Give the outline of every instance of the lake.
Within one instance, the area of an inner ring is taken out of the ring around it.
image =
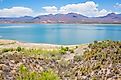
[[[16,40],[24,42],[29,42],[40,43],[57,44],[69,44],[67,45],[89,43],[94,41],[97,40],[121,40],[121,25],[115,24],[88,24],[90,25],[84,24],[0,24],[0,38],[3,39],[9,39]]]

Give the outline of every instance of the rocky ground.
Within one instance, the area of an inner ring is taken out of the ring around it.
[[[30,48],[29,44],[30,45],[29,43],[23,43],[17,41],[9,41],[1,40],[0,43],[0,80],[121,80],[121,42],[117,41],[108,41],[110,40],[98,42],[96,40],[94,43],[81,45],[67,46],[55,46],[49,45],[48,49],[47,49],[44,44],[44,50],[42,46],[41,47],[37,45],[33,47],[33,45],[32,43]],[[37,73],[36,75],[30,72],[34,72]],[[50,69],[53,72],[49,72]],[[22,44],[23,44],[25,45],[23,46]],[[44,73],[44,78],[43,76]]]

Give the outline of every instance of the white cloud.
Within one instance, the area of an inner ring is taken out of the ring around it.
[[[114,7],[121,8],[121,4],[117,3],[116,3]]]
[[[98,8],[98,4],[94,3],[96,2],[90,1],[86,1],[88,2],[75,4],[70,4],[63,6],[58,9],[57,7],[53,6],[47,6],[42,8],[45,9],[45,13],[52,14],[60,13],[63,14],[72,13],[76,13],[91,17],[103,16],[108,14],[109,13],[111,12],[104,9],[100,10]]]
[[[112,12],[113,11],[108,11],[105,9],[99,9],[99,5],[92,1],[86,1],[88,2],[74,4],[70,4],[63,6],[62,6],[59,8],[58,8],[55,6],[46,6],[41,8],[45,11],[38,12],[40,11],[38,11],[34,12],[31,8],[23,7],[18,7],[6,8],[0,9],[0,16],[7,17],[11,17],[15,16],[13,17],[20,16],[26,16],[24,15],[33,16],[43,15],[52,14],[59,14],[57,13],[63,14],[72,13],[76,13],[91,17],[95,17],[107,15],[107,14]],[[121,4],[117,3],[116,5],[121,6]]]
[[[33,11],[32,9],[25,7],[11,7],[13,8],[8,8],[0,9],[0,16],[7,17],[14,17],[12,16],[16,17],[14,16],[19,16],[32,15]]]
[[[42,7],[44,10],[50,14],[56,14],[58,10],[57,11],[57,7],[53,6],[48,6],[46,7]]]

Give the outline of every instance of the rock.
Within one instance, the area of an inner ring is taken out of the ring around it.
[[[16,70],[12,70],[10,73],[13,75],[17,74],[16,73]]]
[[[4,71],[0,70],[0,76],[2,76],[3,72]]]
[[[7,73],[11,71],[9,70],[11,70],[9,66],[4,65],[2,71],[3,69],[3,72]]]
[[[20,62],[18,63],[17,63],[16,67],[18,67],[22,65],[24,63]]]
[[[14,60],[10,60],[10,62],[14,64],[16,62]]]
[[[2,70],[4,65],[5,64],[0,64],[0,70]]]

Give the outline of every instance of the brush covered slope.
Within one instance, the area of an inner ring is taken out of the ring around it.
[[[108,41],[99,41],[101,42],[95,41],[94,43],[83,45],[72,47],[60,47],[59,49],[53,50],[55,49],[51,50],[33,49],[35,48],[30,49],[22,47],[10,48],[11,47],[0,48],[0,80],[121,80],[121,42],[119,41],[112,41],[106,40]],[[7,46],[12,45],[10,44],[0,44],[2,46]],[[17,43],[12,43],[12,44],[16,44]]]

